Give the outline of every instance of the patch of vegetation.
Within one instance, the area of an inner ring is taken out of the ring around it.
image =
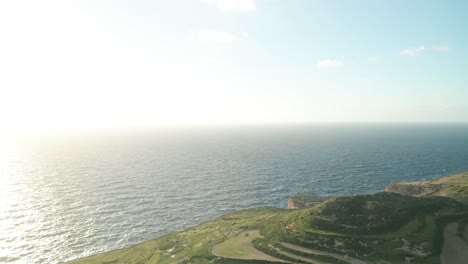
[[[334,198],[311,210],[307,225],[312,228],[350,235],[376,234],[380,234],[388,232],[394,232],[413,219],[417,214],[429,214],[434,213],[443,208],[456,206],[457,205],[446,199],[427,199],[412,197],[391,193],[378,193],[370,195],[360,195],[340,197]]]

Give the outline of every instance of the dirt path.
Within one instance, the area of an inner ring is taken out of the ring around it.
[[[465,228],[463,232],[463,234],[465,241],[468,241],[468,226],[465,226]]]
[[[329,264],[331,263],[324,262],[314,259],[302,256],[287,252],[283,251],[279,249],[276,249],[277,251],[283,255],[294,259],[303,261],[308,263],[317,264]]]
[[[353,264],[367,264],[369,263],[358,259],[350,257],[345,257],[341,255],[318,250],[310,249],[299,246],[293,244],[281,242],[283,243],[280,244],[287,248],[305,253],[327,256],[347,262]]]
[[[457,229],[458,227],[458,223],[450,223],[445,227],[444,232],[444,243],[442,251],[440,261],[441,259],[441,264],[462,264],[467,263],[468,255],[468,244],[460,238],[456,236]],[[467,227],[464,231],[466,232]]]
[[[250,231],[243,232],[213,247],[212,251],[211,251],[213,255],[220,257],[235,259],[252,260],[263,260],[277,262],[289,263],[289,262],[275,258],[264,253],[256,249],[252,244],[252,240],[261,236],[258,230],[254,230]]]

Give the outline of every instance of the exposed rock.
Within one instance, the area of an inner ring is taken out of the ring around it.
[[[333,197],[327,196],[293,196],[288,199],[288,209],[298,209],[310,207],[320,204]]]

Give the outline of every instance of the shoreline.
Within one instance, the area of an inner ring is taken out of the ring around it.
[[[285,226],[286,232],[302,232],[303,227],[294,222],[305,217],[304,212],[319,212],[325,209],[340,208],[341,204],[353,203],[365,199],[377,200],[373,202],[367,202],[366,208],[372,216],[373,210],[379,209],[376,205],[384,203],[393,199],[418,203],[426,203],[430,204],[435,201],[435,207],[439,203],[466,209],[459,209],[462,215],[466,214],[468,219],[468,193],[468,172],[458,174],[439,177],[432,180],[425,181],[392,183],[387,186],[386,191],[373,194],[362,194],[347,196],[328,197],[297,195],[288,199],[288,209],[266,207],[247,209],[221,216],[183,231],[173,233],[122,249],[110,251],[70,261],[66,263],[102,263],[105,259],[114,260],[120,263],[121,258],[137,257],[139,254],[148,255],[157,263],[173,263],[177,257],[185,254],[185,260],[190,259],[198,253],[197,248],[209,250],[210,254],[203,256],[216,262],[216,258],[227,259],[237,259],[230,255],[224,258],[218,254],[214,254],[210,258],[211,251],[214,247],[231,239],[235,235],[250,230],[259,230],[262,239],[271,239],[265,236],[265,230],[270,229],[269,225],[273,224],[275,233],[279,227],[276,221],[268,220],[280,217],[286,217],[280,222],[291,221],[290,215],[295,215],[292,223]],[[280,256],[282,261],[292,261],[286,256],[299,256],[278,248],[265,247],[254,241],[253,246],[248,248],[252,253],[256,250],[273,258]],[[313,232],[325,237],[334,236],[334,232],[327,231],[327,228],[322,227],[318,229],[309,229]],[[181,242],[175,244],[166,240],[175,241],[180,236],[185,237],[180,241],[194,240],[200,242],[190,247]],[[402,243],[399,248],[406,248],[405,255],[422,250]],[[315,248],[316,252],[337,252],[340,248]],[[407,188],[411,186],[412,193],[406,190],[402,193],[397,193],[403,188]],[[357,252],[353,257],[357,259],[365,257]],[[431,255],[430,251],[418,256]],[[349,218],[346,212],[342,217]],[[460,219],[452,216],[447,219]],[[341,234],[340,228],[334,231]],[[363,224],[358,222],[356,228]],[[343,238],[347,236],[346,233],[342,233]],[[274,243],[286,242],[290,241],[278,241]],[[206,241],[206,237],[213,237]],[[334,242],[338,245],[343,242]],[[167,242],[170,246],[164,246]],[[152,249],[148,251],[148,247]]]

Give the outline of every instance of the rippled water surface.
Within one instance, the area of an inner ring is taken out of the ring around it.
[[[288,196],[299,194],[331,195],[381,191],[390,182],[426,179],[468,170],[468,125],[392,125],[370,126],[349,126],[267,127],[257,128],[178,130],[156,130],[141,132],[65,136],[11,144],[0,149],[0,263],[55,263],[131,245],[174,231],[183,229],[225,213],[244,208],[263,206],[286,207]]]

